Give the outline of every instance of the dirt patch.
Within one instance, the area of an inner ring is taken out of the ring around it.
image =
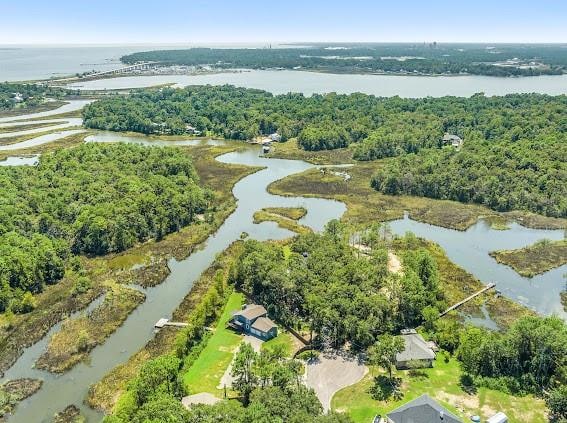
[[[184,406],[189,409],[194,405],[201,404],[209,405],[213,405],[222,400],[209,393],[200,393],[184,397],[183,397],[181,401]]]
[[[388,262],[387,266],[389,272],[397,274],[401,274],[402,272],[402,265],[400,260],[398,256],[394,253],[390,251],[388,253]]]

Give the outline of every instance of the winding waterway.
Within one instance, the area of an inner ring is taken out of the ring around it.
[[[153,325],[160,317],[168,317],[189,291],[202,272],[212,263],[216,255],[224,250],[244,232],[257,240],[280,239],[288,237],[293,234],[271,222],[253,224],[253,213],[261,208],[274,206],[305,207],[309,212],[299,222],[320,231],[329,220],[340,217],[347,210],[343,203],[324,199],[293,197],[282,197],[269,194],[266,190],[267,184],[314,166],[300,161],[262,158],[259,154],[259,146],[254,146],[241,151],[229,153],[218,157],[219,162],[265,167],[266,168],[244,178],[235,185],[233,192],[238,202],[237,210],[230,215],[217,232],[203,244],[203,248],[198,250],[182,261],[170,260],[169,265],[171,273],[161,285],[143,290],[148,298],[129,317],[124,324],[102,345],[93,350],[88,363],[80,363],[67,373],[58,376],[31,368],[42,351],[45,344],[28,349],[6,374],[6,378],[36,377],[44,380],[43,389],[19,405],[9,421],[26,423],[50,421],[53,414],[72,404],[79,406],[90,421],[96,421],[101,415],[82,404],[90,385],[98,381],[110,370],[140,349],[153,336]],[[141,137],[122,137],[114,135],[115,141],[145,144],[149,141]],[[88,142],[97,142],[97,134],[88,138]],[[101,141],[108,141],[108,135],[102,134]],[[189,141],[194,144],[208,141]]]

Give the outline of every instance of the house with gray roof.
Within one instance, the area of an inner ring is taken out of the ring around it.
[[[413,329],[405,329],[401,331],[401,336],[404,341],[404,350],[396,354],[396,368],[400,369],[432,367],[436,355],[432,348],[431,344],[424,340],[424,338]]]
[[[456,148],[458,148],[462,146],[463,142],[462,138],[461,138],[457,135],[453,134],[445,133],[442,140],[444,145],[449,145],[449,144]]]
[[[446,409],[426,394],[425,394],[403,405],[387,414],[386,419],[386,423],[463,423],[460,419]]]
[[[242,310],[234,313],[229,323],[231,327],[241,332],[253,335],[263,340],[267,340],[277,336],[277,326],[267,315],[267,310],[262,305],[252,304],[246,304]]]

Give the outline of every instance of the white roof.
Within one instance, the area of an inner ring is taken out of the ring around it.
[[[502,412],[498,412],[498,413],[491,417],[487,420],[487,423],[507,423],[508,421],[508,419],[506,415]]]

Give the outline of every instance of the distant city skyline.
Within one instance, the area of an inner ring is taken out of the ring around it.
[[[425,2],[413,0],[403,2],[359,0],[345,1],[329,0],[270,2],[255,0],[243,1],[215,0],[163,0],[159,1],[121,0],[101,0],[86,3],[67,0],[30,0],[4,1],[2,5],[2,24],[0,28],[0,45],[17,44],[191,44],[255,44],[291,42],[431,42],[530,43],[567,43],[567,2],[548,0],[531,1],[519,0],[490,1],[482,0],[463,2],[443,0]]]

